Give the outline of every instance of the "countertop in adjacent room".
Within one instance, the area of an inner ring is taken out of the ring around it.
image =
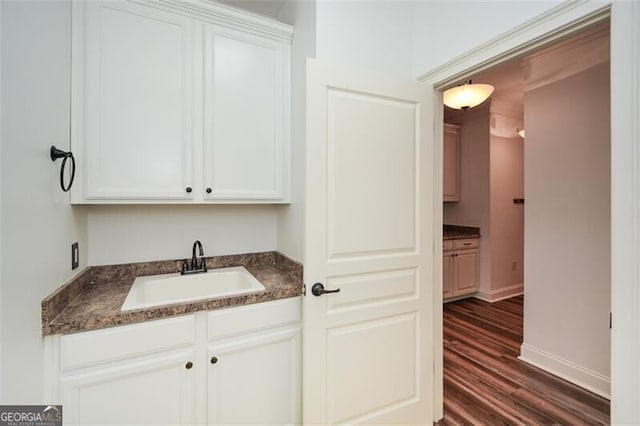
[[[186,314],[198,311],[244,305],[298,296],[302,294],[302,265],[277,252],[264,252],[247,254],[211,257],[205,259],[208,269],[236,266],[243,266],[267,288],[263,292],[148,308],[144,309],[122,312],[121,307],[135,278],[139,276],[164,274],[179,272],[182,264],[182,260],[173,260],[89,267],[42,301],[42,325],[43,335],[64,334],[103,328]]]
[[[480,238],[480,228],[476,227],[465,226],[457,225],[452,225],[445,224],[443,227],[443,240],[448,240],[470,238]]]

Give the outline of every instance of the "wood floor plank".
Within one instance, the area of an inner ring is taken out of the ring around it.
[[[551,424],[576,425],[609,425],[609,401],[517,359],[522,341],[523,313],[523,297],[519,296],[491,304],[473,298],[447,303],[443,310],[444,370],[444,417],[439,423],[443,425],[528,425]]]

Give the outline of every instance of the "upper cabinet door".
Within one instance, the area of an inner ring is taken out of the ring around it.
[[[289,128],[290,68],[290,44],[213,25],[205,25],[204,32],[204,135],[204,168],[205,198],[212,200],[275,200],[285,201],[288,197]]]
[[[74,2],[74,74],[73,148],[78,155],[80,176],[85,177],[74,193],[74,198],[99,199],[150,199],[155,200],[192,198],[193,175],[192,154],[193,147],[194,83],[194,40],[193,22],[184,17],[128,2],[93,1],[89,2]]]

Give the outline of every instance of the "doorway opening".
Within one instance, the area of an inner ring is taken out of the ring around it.
[[[444,109],[443,166],[443,243],[444,403],[444,420],[486,423],[501,419],[507,421],[609,423],[610,332],[611,278],[609,39],[608,20],[515,59],[463,79],[496,86],[492,99],[467,112]]]

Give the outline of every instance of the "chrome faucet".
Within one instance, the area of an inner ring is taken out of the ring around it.
[[[193,244],[192,249],[192,256],[190,264],[187,259],[183,260],[181,275],[197,273],[203,273],[207,272],[207,268],[202,245],[200,241],[196,240]],[[200,260],[200,264],[198,264],[198,258],[196,252],[198,248],[198,253],[201,258]]]

